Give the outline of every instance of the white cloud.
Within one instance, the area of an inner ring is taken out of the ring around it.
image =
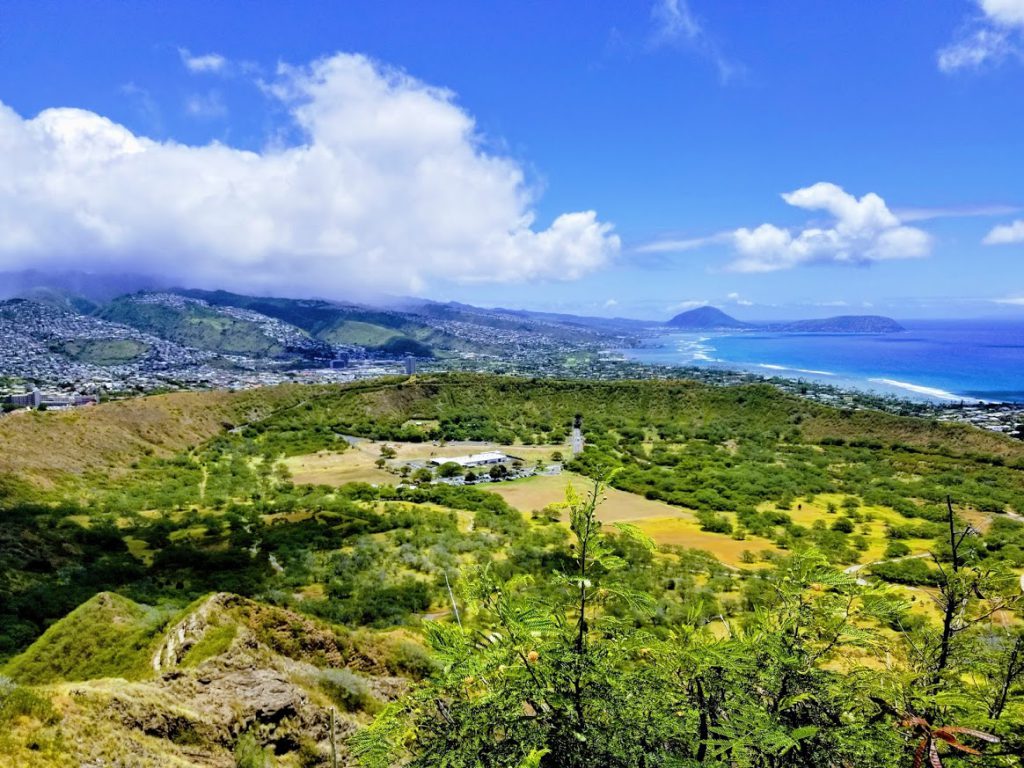
[[[998,304],[1016,306],[1024,306],[1024,296],[1019,297],[1012,297],[996,299],[992,299],[992,302]]]
[[[652,47],[657,48],[667,46],[683,46],[695,51],[709,60],[714,64],[723,83],[732,80],[743,71],[742,66],[728,59],[698,21],[692,11],[687,0],[655,0],[651,9],[651,17],[653,28],[650,42]]]
[[[702,237],[683,239],[670,239],[660,240],[638,246],[635,250],[640,253],[677,253],[701,248],[705,246],[729,241],[732,235],[728,232]]]
[[[619,305],[619,303],[615,298],[610,298],[605,301],[603,307],[607,309],[613,308]]]
[[[921,221],[948,218],[989,217],[1010,215],[1018,213],[1022,210],[1021,206],[1002,204],[986,204],[984,205],[968,205],[924,208],[926,207],[897,209],[893,211],[902,222]]]
[[[49,109],[28,120],[0,103],[0,154],[5,170],[0,183],[0,269],[63,267],[140,271],[141,266],[193,286],[342,296],[357,287],[415,291],[438,279],[468,282],[577,278],[604,265],[619,252],[620,240],[593,211],[561,214],[547,229],[536,229],[532,195],[520,166],[511,159],[485,152],[471,116],[453,102],[453,95],[356,55],[339,54],[304,67],[282,67],[267,92],[281,101],[304,136],[299,145],[246,152],[218,143],[190,146],[147,139],[93,112],[67,108]]]
[[[218,53],[206,53],[194,56],[188,48],[178,48],[178,54],[181,58],[181,62],[189,72],[196,74],[205,73],[203,72],[212,73],[223,72],[229,61]]]
[[[706,306],[710,303],[705,299],[690,299],[688,300],[684,300],[666,307],[667,312],[677,313],[700,307]]]
[[[745,299],[737,292],[732,292],[727,295],[727,299],[732,302],[739,306],[753,306],[753,302]]]
[[[1024,220],[1017,220],[1009,224],[996,226],[984,237],[982,242],[987,245],[1011,244],[1024,242]]]
[[[997,65],[1010,58],[1024,59],[1024,42],[1021,37],[1024,27],[1024,0],[976,0],[982,16],[965,27],[956,40],[938,52],[937,63],[940,70],[948,74],[962,70],[976,70],[991,65]]]
[[[877,194],[869,193],[859,199],[833,184],[822,182],[781,196],[789,204],[803,209],[827,211],[836,220],[830,227],[807,227],[795,233],[767,222],[753,229],[739,228],[732,233],[733,245],[739,256],[729,267],[738,272],[764,272],[782,270],[810,263],[864,264],[876,261],[922,257],[930,252],[931,237],[923,230],[903,225]]]
[[[1003,25],[1024,27],[1024,0],[978,0],[984,13],[995,22]]]

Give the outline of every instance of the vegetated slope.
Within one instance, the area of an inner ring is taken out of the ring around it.
[[[407,352],[421,356],[429,356],[436,350],[453,351],[467,348],[466,342],[456,336],[440,330],[408,313],[319,300],[248,296],[221,291],[181,290],[180,295],[202,300],[212,306],[241,308],[280,320],[306,332],[315,338],[328,343],[357,345],[381,352],[399,354]]]
[[[450,439],[483,439],[564,436],[575,412],[584,414],[586,427],[600,431],[621,426],[639,430],[684,425],[711,429],[716,433],[738,435],[761,431],[792,432],[810,442],[835,439],[889,446],[899,444],[956,455],[990,455],[1011,463],[1024,459],[1024,443],[969,426],[863,410],[838,409],[782,393],[767,384],[721,387],[684,380],[629,381],[621,382],[533,380],[466,374],[419,376],[412,380],[397,379],[351,391],[327,389],[316,407],[334,413],[358,433],[398,439],[401,427],[410,419],[439,420],[439,430],[429,434]],[[426,436],[410,428],[408,436]]]
[[[102,469],[123,473],[131,462],[154,453],[163,455],[198,444],[238,424],[267,420],[267,429],[283,423],[296,430],[304,423],[336,425],[335,431],[388,439],[453,439],[563,441],[575,412],[584,413],[586,426],[593,431],[621,428],[656,430],[685,424],[735,437],[772,430],[779,435],[790,431],[808,442],[841,441],[875,448],[900,446],[957,456],[977,456],[1010,464],[1024,462],[1024,443],[973,427],[869,411],[840,410],[781,393],[768,385],[717,387],[684,380],[628,382],[527,380],[480,375],[458,374],[385,379],[348,385],[286,385],[235,392],[183,392],[132,399],[66,412],[21,412],[0,420],[0,475],[11,474],[46,485],[63,476]],[[439,422],[439,426],[428,430],[406,424],[414,418]],[[311,403],[308,410],[272,414],[302,402]]]
[[[264,418],[276,409],[293,405],[311,392],[292,385],[236,392],[215,391],[171,393],[105,403],[97,406],[67,411],[23,411],[0,419],[0,476],[7,474],[47,488],[90,471],[101,471],[117,475],[128,471],[132,463],[147,455],[168,455],[211,438],[226,428]]]
[[[189,347],[223,354],[262,358],[305,357],[328,356],[330,351],[327,345],[312,339],[298,327],[252,310],[212,306],[205,301],[170,293],[147,293],[119,297],[105,306],[97,313],[105,319],[124,324]]]
[[[618,469],[612,481],[620,489],[693,510],[705,531],[799,553],[777,571],[752,555],[728,570],[708,554],[671,548],[656,553],[626,532],[606,545],[627,594],[646,594],[657,608],[648,613],[629,602],[614,613],[615,625],[659,637],[677,627],[716,643],[708,626],[760,617],[773,626],[790,605],[796,625],[776,626],[779,646],[762,643],[760,634],[737,632],[732,658],[747,659],[749,667],[728,666],[754,710],[763,705],[762,690],[776,691],[767,705],[790,700],[792,680],[822,680],[814,651],[791,653],[792,626],[803,627],[836,657],[844,657],[832,621],[850,613],[836,587],[859,589],[855,576],[825,569],[868,561],[868,535],[921,551],[942,546],[945,495],[950,492],[985,533],[971,538],[972,556],[986,571],[1024,567],[1024,526],[999,512],[1024,509],[1023,446],[998,434],[869,412],[839,411],[783,394],[769,386],[713,387],[685,381],[590,382],[437,375],[371,381],[342,386],[289,386],[218,396],[225,421],[177,452],[163,444],[148,457],[140,440],[126,454],[143,454],[112,483],[96,472],[34,504],[31,489],[0,487],[0,654],[23,652],[6,671],[52,702],[63,717],[58,726],[38,718],[7,735],[0,721],[0,750],[9,755],[45,754],[52,764],[66,764],[65,743],[98,762],[125,749],[139,765],[229,765],[241,731],[254,725],[252,739],[279,752],[284,765],[324,763],[326,690],[338,707],[376,708],[374,676],[425,668],[422,657],[396,647],[382,667],[362,667],[359,653],[339,652],[345,675],[332,650],[349,635],[311,617],[340,624],[389,627],[430,617],[441,641],[448,637],[446,576],[479,573],[543,606],[574,583],[548,576],[567,572],[566,530],[541,509],[531,521],[485,490],[412,481],[335,487],[295,484],[280,458],[342,445],[345,435],[408,441],[472,439],[506,443],[563,443],[576,412],[583,413],[587,448],[568,468],[595,478]],[[494,629],[492,611],[463,615],[469,645],[496,662],[480,676],[452,667],[450,694],[487,709],[482,684],[521,666],[525,646],[499,664],[477,631]],[[675,676],[655,706],[692,741],[696,726],[690,687]],[[910,585],[933,584],[935,568],[910,559],[862,575]],[[868,624],[875,640],[927,619],[903,606]],[[594,673],[596,698],[622,670],[660,669],[639,652]],[[776,588],[811,562],[818,563],[806,588],[779,601]],[[832,695],[818,689],[812,707],[792,709],[831,730],[842,718],[815,714]],[[101,592],[109,589],[151,605],[200,600],[180,613],[145,608]],[[540,646],[536,668],[560,672],[556,645]],[[36,414],[39,434],[61,429],[66,414]],[[787,734],[805,723],[785,721],[767,740],[799,748]],[[509,699],[515,727],[533,728],[518,699]],[[829,616],[808,629],[805,610],[828,607]],[[780,662],[812,666],[772,681]],[[76,412],[84,422],[111,414],[105,406]],[[144,398],[135,407],[165,409],[167,399]],[[114,651],[74,647],[92,636]],[[854,709],[870,721],[873,704],[868,697]],[[124,455],[108,449],[109,475]],[[623,648],[651,648],[638,634]],[[289,606],[283,611],[235,594]],[[83,602],[66,622],[55,621]],[[877,727],[892,737],[892,722]]]
[[[330,752],[331,708],[336,711],[335,737],[342,743],[342,765],[348,765],[342,741],[379,708],[406,690],[410,682],[431,668],[419,645],[400,633],[349,632],[292,612],[225,593],[211,595],[178,612],[144,606],[113,594],[102,592],[56,623],[27,650],[0,670],[17,684],[36,686],[34,695],[48,702],[60,724],[22,720],[0,738],[5,754],[42,765],[99,764],[218,766],[235,764],[234,756],[249,738],[259,753],[266,744],[286,766],[326,762]]]
[[[21,683],[35,684],[109,677],[137,679],[152,671],[150,660],[157,637],[173,616],[172,612],[143,606],[114,593],[104,592],[97,595],[54,624],[24,652],[2,668],[3,673]]]
[[[62,353],[75,360],[102,366],[118,365],[137,361],[146,355],[150,349],[149,345],[135,339],[75,339],[63,343],[59,348]]]

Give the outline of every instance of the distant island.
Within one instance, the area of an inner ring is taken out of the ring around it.
[[[696,330],[736,330],[740,329],[763,330],[786,333],[893,333],[905,330],[900,324],[891,318],[875,315],[848,315],[819,319],[800,320],[791,322],[754,324],[741,321],[714,307],[704,306],[676,315],[665,324],[673,329]]]
[[[740,321],[730,316],[724,312],[712,306],[704,306],[678,314],[665,324],[675,328],[698,330],[737,329],[756,327],[751,324]]]

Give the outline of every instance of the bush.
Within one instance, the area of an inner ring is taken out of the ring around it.
[[[893,540],[888,543],[884,555],[887,558],[892,558],[903,557],[911,552],[910,546],[900,541]]]
[[[416,679],[423,679],[434,673],[439,667],[438,663],[425,647],[414,641],[407,639],[401,639],[388,647],[385,662],[388,668],[392,673],[410,676]]]
[[[322,670],[319,682],[321,688],[339,707],[348,712],[355,712],[359,711],[372,712],[378,710],[378,703],[372,693],[366,680],[344,668]]]
[[[831,527],[833,531],[849,534],[855,530],[853,522],[848,518],[839,518],[833,523]]]
[[[238,768],[273,768],[272,754],[269,748],[264,748],[255,736],[250,731],[246,731],[237,740],[234,751],[235,763]]]
[[[924,559],[916,558],[884,563],[878,563],[871,568],[873,574],[886,581],[913,586],[937,586],[940,581],[940,574],[928,566]]]

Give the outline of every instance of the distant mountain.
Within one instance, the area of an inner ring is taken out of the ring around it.
[[[892,333],[906,330],[899,323],[888,317],[873,315],[847,315],[821,319],[804,320],[787,323],[769,325],[768,329],[773,331],[795,333]]]
[[[141,290],[157,290],[168,286],[168,281],[158,277],[136,274],[123,273],[107,274],[86,272],[77,270],[47,271],[31,269],[29,270],[0,272],[0,299],[19,297],[37,299],[46,294],[63,297],[72,305],[84,299],[93,304],[104,303],[118,296]],[[81,312],[83,307],[77,307]]]
[[[748,323],[740,321],[714,307],[705,306],[676,315],[665,324],[676,329],[695,330],[753,329],[785,333],[893,333],[905,330],[899,323],[888,317],[873,315],[853,315],[839,316],[821,319],[811,319],[780,323]]]
[[[739,329],[753,327],[749,324],[742,322],[711,306],[705,306],[678,314],[666,323],[670,326],[676,328],[692,330]]]

